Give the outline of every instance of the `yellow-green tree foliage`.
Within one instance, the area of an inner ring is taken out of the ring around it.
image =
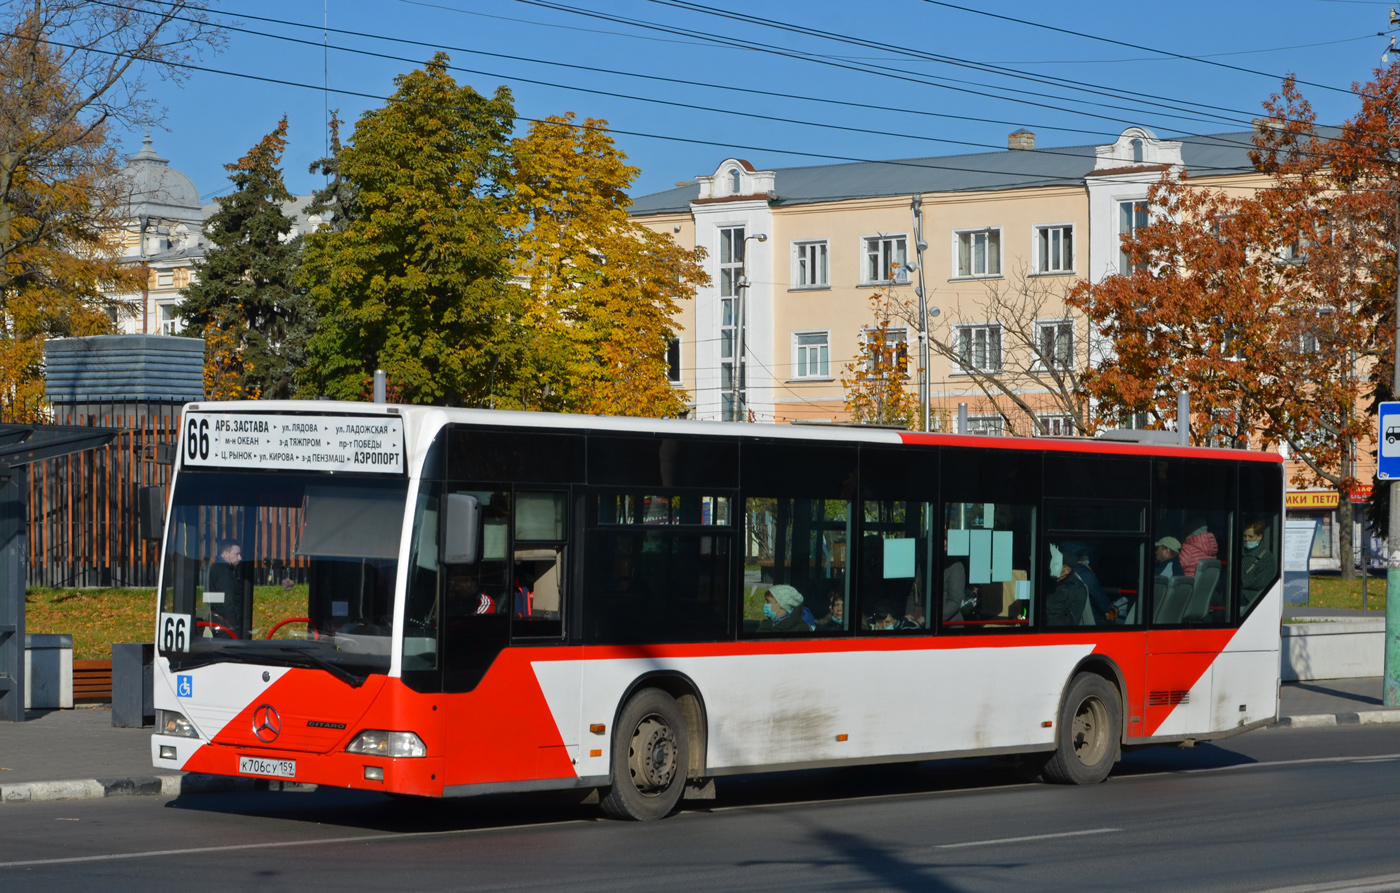
[[[496,394],[514,394],[530,334],[522,327],[524,291],[510,282],[510,238],[502,223],[509,210],[509,137],[515,112],[508,89],[502,88],[490,99],[448,76],[447,55],[439,53],[425,68],[396,78],[397,90],[385,107],[364,113],[338,160],[340,174],[354,191],[355,209],[341,232],[330,227],[308,235],[298,282],[305,286],[322,320],[308,344],[307,362],[298,375],[301,393],[359,400],[365,378],[382,367],[406,402],[464,406],[492,406]]]
[[[890,290],[878,287],[871,295],[872,325],[865,330],[857,357],[846,365],[846,374],[840,380],[846,392],[846,407],[853,421],[868,424],[891,425],[913,428],[918,420],[918,397],[908,389],[910,382],[907,342],[895,336],[896,328],[902,328],[910,309]]]
[[[683,393],[668,382],[666,352],[680,301],[693,296],[695,287],[709,281],[702,267],[703,249],[684,249],[668,235],[655,232],[629,219],[627,191],[639,172],[615,146],[602,120],[586,119],[580,126],[571,113],[537,122],[513,144],[515,205],[510,227],[519,231],[513,273],[528,284],[529,298],[522,324],[536,336],[529,375],[522,378],[514,403],[521,407],[605,414],[660,417],[676,415],[684,409]]]
[[[46,337],[100,334],[112,329],[112,307],[104,291],[137,291],[143,271],[120,265],[120,241],[114,237],[122,224],[117,153],[109,141],[104,117],[83,104],[82,83],[75,80],[63,51],[46,41],[50,25],[40,4],[10,22],[0,41],[0,415],[7,420],[34,420],[43,413],[42,346]]]

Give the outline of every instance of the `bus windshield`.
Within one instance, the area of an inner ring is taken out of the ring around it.
[[[403,478],[377,479],[341,475],[187,470],[178,477],[169,515],[160,604],[162,614],[187,617],[189,636],[156,643],[175,669],[223,661],[322,668],[354,684],[389,669],[395,580],[408,480]]]

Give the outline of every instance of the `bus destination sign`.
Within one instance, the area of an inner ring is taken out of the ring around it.
[[[194,412],[187,414],[181,443],[186,466],[217,468],[251,468],[325,472],[404,473],[404,428],[400,416],[332,416]]]

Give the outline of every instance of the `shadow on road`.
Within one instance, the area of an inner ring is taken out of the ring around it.
[[[323,788],[312,791],[185,795],[170,802],[167,808],[225,813],[371,830],[414,833],[509,827],[566,821],[602,821],[596,806],[579,804],[580,794],[499,795],[464,799],[399,798],[368,792]],[[1026,784],[1012,760],[978,758],[775,773],[718,779],[715,801],[688,801],[682,807],[691,812],[746,806],[767,807],[874,797],[912,796],[990,788],[1007,788]],[[1112,774],[1117,777],[1233,766],[1256,761],[1222,746],[1207,743],[1188,749],[1158,746],[1127,752]],[[860,838],[832,842],[855,848]],[[852,859],[863,853],[875,859],[873,852],[851,850]]]

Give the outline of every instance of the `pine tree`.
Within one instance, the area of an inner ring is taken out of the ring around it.
[[[208,237],[212,245],[198,269],[198,280],[185,289],[179,310],[191,334],[209,336],[206,379],[218,383],[216,397],[278,399],[292,396],[294,374],[304,361],[305,344],[314,322],[305,293],[294,284],[301,240],[288,238],[295,222],[283,209],[292,197],[284,185],[279,165],[286,143],[287,123],[286,118],[236,163],[225,165],[236,191],[218,200],[220,207],[209,220]]]

